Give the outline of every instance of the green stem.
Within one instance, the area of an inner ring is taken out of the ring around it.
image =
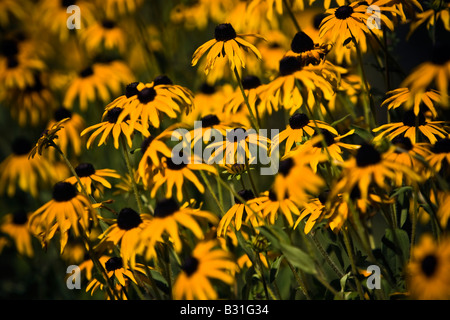
[[[205,174],[202,170],[199,170],[201,176],[204,182],[212,196],[218,207],[221,212],[221,213],[223,217],[226,213],[222,205],[221,201],[219,201],[219,200],[214,192],[210,183]]]
[[[284,5],[287,10],[288,14],[290,17],[293,23],[297,30],[297,32],[301,32],[301,28],[291,8],[287,2],[286,0],[283,0]]]
[[[344,241],[347,253],[349,257],[353,274],[354,274],[355,281],[357,286],[357,290],[361,300],[364,300],[364,295],[363,291],[362,286],[358,278],[358,274],[354,257],[353,253],[353,249],[348,235],[348,231],[347,231],[344,226],[343,230]]]
[[[139,196],[137,185],[134,177],[134,171],[131,165],[131,163],[130,158],[128,153],[128,149],[125,138],[122,134],[121,136],[122,148],[124,157],[129,174],[131,179],[132,185],[133,190],[139,210],[140,213],[144,213],[143,208],[143,206]]]
[[[246,105],[249,112],[250,118],[251,121],[254,128],[258,131],[259,131],[259,125],[256,119],[252,109],[249,103],[247,95],[245,93],[240,76],[236,67],[233,69],[235,76],[242,95],[243,95],[244,101]]]
[[[246,169],[252,188],[255,196],[256,198],[259,194],[258,190],[255,183],[253,179],[253,177],[250,171],[249,162],[249,160],[246,156],[245,158]]]
[[[296,281],[299,286],[300,289],[305,296],[308,300],[311,300],[311,298],[309,294],[305,283],[302,279],[297,272],[294,266],[285,258],[285,260],[293,274]]]

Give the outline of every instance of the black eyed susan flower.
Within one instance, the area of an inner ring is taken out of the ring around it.
[[[114,142],[114,146],[117,150],[119,147],[119,141],[121,134],[125,137],[128,145],[131,149],[132,141],[133,129],[139,131],[142,135],[146,137],[150,135],[149,131],[139,123],[134,123],[134,128],[131,129],[128,118],[118,122],[118,119],[124,109],[119,107],[114,107],[105,111],[102,116],[102,122],[91,126],[83,130],[80,135],[82,136],[94,130],[87,141],[87,148],[89,149],[95,139],[101,135],[97,146],[99,146],[106,143],[109,136],[112,135]]]
[[[28,157],[30,159],[34,158],[36,155],[42,156],[44,151],[51,146],[56,147],[55,141],[58,137],[58,132],[63,128],[63,124],[69,120],[69,118],[65,118],[53,124],[41,134],[38,140],[35,145],[31,150]]]
[[[397,136],[391,140],[391,143],[395,149],[387,155],[386,159],[394,162],[403,164],[408,167],[412,169],[416,172],[421,172],[422,176],[426,177],[429,173],[425,166],[423,162],[427,157],[431,155],[431,145],[428,143],[417,143],[413,144],[409,138],[400,136]]]
[[[103,192],[104,187],[108,188],[112,187],[109,181],[104,178],[114,178],[119,179],[120,175],[116,171],[112,169],[95,169],[91,163],[80,163],[75,167],[75,171],[88,195],[95,195],[96,197],[100,196]],[[77,186],[78,191],[82,193],[82,188],[78,183],[77,177],[73,176],[65,180],[65,181]]]
[[[131,208],[124,208],[120,210],[117,219],[112,220],[113,224],[98,238],[102,241],[96,246],[100,247],[111,242],[115,246],[120,245],[120,251],[122,260],[125,268],[129,265],[133,268],[135,267],[136,263],[135,259],[136,249],[142,230],[147,227],[151,219],[150,215],[142,213],[138,213]]]
[[[133,74],[127,65],[123,62],[116,60],[109,62],[96,62],[80,71],[76,77],[72,80],[67,89],[63,102],[63,106],[69,109],[73,109],[75,101],[78,100],[81,111],[86,111],[90,102],[100,101],[106,103],[111,100],[111,95],[116,95],[120,93],[120,88],[124,85],[132,82]]]
[[[11,0],[5,0],[7,1],[2,1],[0,4],[0,25],[4,27],[8,26],[11,23],[12,19],[16,19],[20,20],[24,18],[26,16],[26,12],[21,3]]]
[[[138,281],[136,279],[137,276],[145,278],[146,274],[145,266],[141,264],[136,264],[134,269],[125,266],[121,257],[112,257],[107,260],[103,258],[101,262],[107,273],[108,278],[114,280],[114,283],[117,283],[116,288],[121,299],[126,299],[126,297],[123,293],[123,289],[129,286],[130,282],[131,281],[138,285]],[[103,290],[104,284],[98,280],[94,278],[86,287],[86,292],[91,291],[92,296],[97,289]]]
[[[327,67],[324,63],[318,66],[303,66],[301,62],[294,56],[286,56],[279,61],[279,76],[267,84],[263,85],[260,95],[262,107],[266,110],[274,109],[278,110],[282,107],[290,112],[291,115],[305,103],[312,109],[316,103],[316,96],[322,97],[326,100],[330,100],[335,92],[332,85],[322,74],[323,70]]]
[[[279,200],[276,195],[271,189],[262,193],[257,199],[259,200],[260,204],[259,210],[264,218],[268,218],[268,221],[272,224],[274,224],[280,213],[284,216],[291,227],[294,225],[293,215],[300,216],[300,211],[295,203],[290,198],[288,193],[283,199]]]
[[[262,216],[260,216],[261,212],[260,205],[260,200],[256,198],[252,190],[247,189],[243,189],[237,193],[246,203],[242,203],[236,196],[234,199],[235,204],[231,207],[221,219],[217,228],[217,235],[220,237],[226,235],[230,224],[235,220],[233,224],[238,232],[241,229],[242,223],[250,222],[254,227],[260,225],[261,223]]]
[[[270,139],[259,134],[252,129],[248,130],[238,126],[237,128],[227,129],[225,140],[211,143],[206,146],[205,151],[209,152],[210,156],[206,161],[210,163],[224,164],[231,165],[236,163],[240,164],[244,164],[250,159],[254,159],[258,156],[257,152],[263,150],[266,152],[269,150],[270,143]]]
[[[295,223],[293,228],[296,229],[300,223],[307,217],[308,217],[307,221],[305,222],[304,233],[307,234],[313,229],[313,227],[323,219],[327,211],[325,206],[327,199],[327,192],[322,192],[317,198],[313,198],[303,204],[303,208],[301,210],[298,218]]]
[[[410,29],[408,36],[409,37],[416,31],[419,26],[426,24],[426,29],[434,28],[440,19],[444,27],[448,31],[450,31],[450,24],[449,20],[450,16],[450,4],[445,1],[441,1],[428,1],[429,9],[422,12],[417,13],[409,25]]]
[[[353,129],[342,135],[335,135],[327,129],[320,129],[320,136],[318,132],[313,135],[313,139],[309,139],[303,144],[298,146],[291,151],[291,156],[296,158],[298,151],[301,158],[305,153],[310,155],[309,163],[314,172],[317,172],[317,167],[319,163],[325,160],[324,155],[326,156],[326,160],[333,161],[343,162],[344,149],[349,151],[357,149],[359,145],[345,143],[340,141],[344,138],[354,133]],[[325,151],[324,145],[327,147]]]
[[[252,109],[253,114],[256,114],[258,112],[261,118],[264,114],[265,110],[261,108],[257,108],[259,101],[259,93],[261,89],[261,80],[256,76],[252,75],[248,75],[242,78],[242,85],[249,104]],[[231,98],[225,103],[224,108],[224,112],[227,114],[237,113],[241,109],[247,109],[244,105],[245,103],[241,90],[236,90]]]
[[[189,132],[194,137],[191,142],[192,146],[195,147],[199,141],[205,143],[205,144],[209,143],[212,139],[212,137],[219,135],[223,138],[225,138],[228,130],[234,127],[234,123],[227,123],[220,120],[216,114],[208,114],[200,119],[201,123],[201,128],[195,128]]]
[[[35,84],[35,72],[41,71],[45,68],[45,64],[39,59],[19,54],[13,54],[15,55],[0,56],[0,88],[5,89],[19,89],[24,90],[28,87],[33,87]]]
[[[163,158],[161,165],[157,173],[152,178],[151,185],[152,183],[151,197],[155,197],[158,190],[164,185],[166,186],[166,190],[165,194],[166,198],[171,198],[173,193],[173,188],[176,187],[176,198],[181,202],[186,195],[183,196],[183,186],[186,182],[186,180],[194,184],[199,192],[204,193],[205,189],[203,185],[194,173],[197,170],[203,170],[215,175],[217,174],[217,170],[213,166],[203,163],[201,159],[195,156],[189,157],[185,155],[174,157],[172,153],[172,156],[167,158]]]
[[[315,43],[309,35],[302,31],[297,32],[291,42],[291,49],[286,54],[286,56],[292,56],[296,57],[300,61],[303,66],[310,65],[308,64],[318,65],[325,57],[330,51],[333,45],[329,44],[325,44]]]
[[[28,219],[30,214],[23,210],[18,210],[14,212],[4,216],[0,225],[0,231],[5,234],[6,234],[13,240],[18,252],[22,255],[30,257],[34,256],[34,250],[33,250],[31,233],[28,226]]]
[[[407,110],[413,109],[416,116],[421,112],[424,104],[431,112],[433,117],[437,117],[438,114],[434,104],[439,102],[441,100],[441,96],[439,92],[433,89],[423,92],[417,92],[413,95],[408,88],[399,88],[394,90],[387,92],[388,98],[384,100],[381,106],[387,106],[388,109],[395,109],[402,106]]]
[[[431,153],[426,159],[430,166],[437,172],[443,171],[444,175],[450,172],[450,138],[446,137],[445,139],[440,139],[435,143],[431,146]]]
[[[421,112],[416,116],[413,110],[411,110],[404,113],[403,120],[402,122],[385,124],[373,129],[373,132],[381,132],[372,140],[376,143],[385,137],[389,140],[401,135],[410,139],[414,145],[416,142],[416,138],[419,133],[427,138],[430,143],[435,143],[440,138],[445,138],[448,134],[443,127],[444,121],[427,121],[424,114]]]
[[[213,68],[217,58],[226,57],[229,62],[231,70],[245,68],[245,61],[242,49],[246,51],[250,51],[260,59],[261,59],[261,55],[258,49],[250,43],[241,37],[249,36],[260,37],[255,34],[237,34],[232,25],[228,23],[216,25],[214,34],[215,39],[210,40],[195,50],[192,59],[192,66],[196,65],[201,57],[209,50],[209,52],[206,58],[207,62],[205,69],[206,75]]]
[[[358,149],[355,156],[344,162],[339,164],[343,169],[340,179],[331,192],[333,197],[340,193],[349,195],[357,185],[363,201],[368,200],[370,185],[375,184],[379,190],[390,190],[393,186],[402,184],[401,178],[406,176],[411,183],[421,181],[421,177],[415,172],[408,167],[401,163],[394,162],[386,158],[392,150],[382,153],[376,149],[372,144],[363,144]]]
[[[442,106],[446,107],[450,104],[448,99],[449,93],[448,89],[450,74],[450,55],[449,44],[445,45],[440,43],[434,46],[431,60],[424,62],[415,68],[404,80],[401,84],[402,87],[408,87],[413,95],[425,92],[434,84],[436,88],[441,96],[440,102]]]
[[[59,40],[63,42],[67,41],[73,31],[67,27],[67,21],[69,16],[67,12],[67,8],[72,5],[78,5],[80,9],[81,28],[86,27],[92,23],[95,19],[95,15],[94,13],[96,9],[92,2],[83,0],[64,0],[56,1],[46,0],[39,3],[37,9],[43,26],[45,26],[46,30],[52,34],[58,36]]]
[[[181,106],[185,109],[185,114],[188,115],[193,111],[194,107],[194,96],[193,92],[189,89],[180,85],[174,84],[172,80],[166,75],[163,74],[158,76],[153,79],[153,86],[159,89],[169,91],[168,95],[174,100]]]
[[[15,195],[17,186],[21,190],[30,193],[33,197],[37,197],[39,192],[39,188],[47,186],[53,182],[53,177],[51,165],[45,158],[37,159],[29,159],[29,154],[32,150],[33,144],[26,138],[22,137],[18,137],[13,140],[11,147],[12,151],[13,152],[0,163],[0,194],[6,194],[9,198]]]
[[[88,52],[92,54],[102,52],[102,50],[111,50],[109,51],[117,50],[122,54],[126,52],[127,45],[128,39],[125,32],[117,22],[111,19],[103,19],[102,21],[98,21],[87,28],[83,29],[81,34],[80,39],[84,44]]]
[[[80,135],[82,131],[85,127],[85,120],[77,113],[71,111],[63,107],[60,107],[54,111],[53,119],[48,122],[47,128],[53,128],[64,119],[68,119],[62,123],[61,130],[58,130],[57,135],[57,139],[54,140],[55,143],[61,150],[65,155],[71,154],[75,156],[80,156],[82,151],[82,140],[80,139]],[[52,160],[54,157],[53,152],[48,155]]]
[[[297,205],[301,205],[310,199],[310,195],[319,193],[320,189],[324,183],[323,179],[319,175],[315,174],[307,164],[311,160],[311,156],[307,154],[300,156],[300,152],[298,157],[288,157],[279,162],[279,168],[272,186],[272,190],[276,193],[278,199],[282,200],[288,192],[290,197]],[[323,157],[327,158],[324,154]]]
[[[175,251],[180,252],[183,246],[181,226],[191,231],[194,236],[198,239],[203,239],[205,234],[201,226],[201,222],[209,222],[216,225],[218,219],[213,213],[206,211],[189,207],[187,202],[180,206],[176,200],[172,198],[167,198],[156,203],[153,217],[149,224],[143,229],[140,235],[140,240],[136,252],[143,255],[147,259],[152,258],[155,252],[154,247],[160,242],[170,241],[173,244]]]
[[[155,85],[153,82],[148,84],[140,83],[136,86],[137,94],[130,97],[130,101],[123,106],[124,110],[118,119],[119,123],[129,117],[130,126],[133,131],[134,125],[139,119],[146,130],[151,125],[159,129],[163,114],[174,120],[181,111],[181,109],[187,107],[186,100],[191,101],[186,97],[179,96],[181,90],[168,90],[165,85]]]
[[[127,15],[136,12],[142,5],[144,1],[142,0],[97,0],[95,4],[103,9],[106,17],[111,18],[115,18]]]
[[[450,243],[448,238],[444,238],[438,243],[428,234],[424,234],[421,238],[419,244],[413,248],[411,260],[407,266],[407,286],[412,298],[422,300],[448,300],[450,297],[450,276],[448,271],[450,260]]]
[[[306,114],[302,113],[294,113],[289,119],[289,123],[285,129],[279,133],[279,144],[285,140],[286,140],[285,154],[287,154],[292,148],[294,146],[303,142],[304,142],[305,138],[313,136],[318,128],[327,130],[328,132],[332,133],[337,136],[338,134],[336,130],[328,124],[322,121],[318,120],[310,120]]]
[[[436,198],[437,198],[437,202],[439,206],[437,210],[436,215],[439,221],[440,225],[442,229],[446,229],[449,223],[450,219],[450,192],[446,191],[440,191],[439,193],[438,191]]]
[[[58,230],[60,233],[61,252],[63,252],[68,240],[68,233],[70,229],[76,237],[83,233],[88,235],[90,226],[97,223],[97,217],[88,199],[83,195],[77,192],[76,187],[70,183],[61,181],[55,184],[53,188],[52,199],[35,211],[30,218],[30,229],[41,241],[45,247]]]
[[[4,101],[5,105],[9,107],[12,117],[17,120],[20,126],[24,126],[28,125],[36,126],[44,120],[48,119],[51,110],[52,110],[55,103],[55,99],[52,91],[48,86],[47,76],[42,73],[34,73],[34,85],[27,85],[24,89],[16,88],[11,88],[4,90],[1,94],[0,100]]]
[[[176,279],[174,284],[173,291],[174,299],[179,300],[184,299],[191,300],[195,299],[202,300],[214,300],[220,298],[211,280],[217,280],[231,286],[235,281],[234,275],[238,270],[237,264],[232,259],[230,253],[220,248],[217,241],[210,240],[199,242],[189,256],[185,258],[181,266],[181,272]]]

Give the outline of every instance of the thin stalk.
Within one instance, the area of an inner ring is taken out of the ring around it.
[[[310,233],[309,236],[312,240],[316,247],[322,255],[327,263],[340,279],[345,275],[339,268],[332,260],[326,252],[323,247],[317,239],[315,235]]]
[[[133,191],[139,210],[140,213],[144,213],[143,208],[142,202],[141,202],[138,191],[136,182],[134,178],[134,171],[131,165],[131,163],[130,158],[128,153],[128,149],[125,138],[122,134],[121,136],[122,148],[124,157],[129,174],[131,179]]]
[[[294,266],[285,258],[285,260],[293,274],[295,279],[296,280],[299,287],[302,292],[308,300],[311,300],[311,298],[308,292],[305,282],[297,272]]]
[[[259,131],[259,125],[256,119],[252,109],[249,103],[247,95],[246,96],[245,91],[242,84],[241,78],[236,67],[233,69],[239,87],[245,103],[249,112],[250,118],[251,121],[254,128],[258,131]]]
[[[222,215],[223,216],[224,216],[226,212],[225,212],[221,202],[217,197],[213,190],[211,185],[208,180],[205,174],[202,170],[199,170],[201,176],[207,188],[211,194],[219,209]]]
[[[253,179],[253,177],[250,171],[249,162],[248,158],[246,156],[245,159],[246,170],[251,184],[255,197],[257,197],[259,194],[258,190],[255,183]]]
[[[269,300],[269,294],[267,285],[265,277],[263,272],[264,268],[260,257],[258,252],[255,252],[256,261],[257,261],[262,281],[265,294],[267,300]]]
[[[355,281],[357,286],[357,290],[361,300],[365,300],[363,291],[362,286],[357,276],[358,275],[355,260],[353,253],[353,249],[348,235],[348,231],[347,231],[344,226],[343,231],[344,241],[347,252],[350,260],[352,271],[354,275]]]
[[[287,0],[283,0],[284,5],[293,23],[297,30],[297,32],[301,32],[301,28],[291,8],[287,2]]]

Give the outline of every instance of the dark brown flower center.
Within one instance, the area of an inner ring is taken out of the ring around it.
[[[12,220],[13,224],[18,225],[23,225],[27,223],[28,219],[27,214],[25,210],[18,210],[13,213],[13,217]]]
[[[302,53],[314,49],[314,42],[305,32],[301,31],[297,33],[296,33],[292,41],[291,42],[291,50],[296,53]]]
[[[183,150],[179,150],[181,151],[177,154],[173,154],[172,152],[172,158],[167,158],[166,163],[167,168],[171,170],[180,170],[186,167],[189,162],[188,156],[184,154]]]
[[[294,165],[295,164],[293,159],[292,158],[288,158],[279,162],[279,173],[283,175],[283,176],[287,176],[290,172]]]
[[[322,205],[325,205],[327,200],[330,193],[330,191],[326,190],[328,191],[324,191],[319,194],[318,198]]]
[[[201,117],[202,127],[203,128],[213,127],[215,125],[221,124],[220,123],[220,121],[216,115],[212,114],[208,115],[207,115],[202,118]]]
[[[210,85],[207,83],[203,83],[200,87],[200,92],[204,94],[209,95],[214,94],[216,91],[215,87]]]
[[[237,35],[235,30],[234,29],[231,24],[227,23],[223,23],[225,24],[220,24],[216,26],[214,34],[216,40],[218,41],[222,41],[226,42],[226,41],[234,39]]]
[[[79,177],[88,177],[94,174],[95,174],[96,171],[94,167],[91,163],[80,163],[75,169],[75,171]]]
[[[335,17],[338,19],[344,20],[350,17],[353,13],[353,9],[352,7],[348,5],[346,5],[339,7],[335,12]]]
[[[439,65],[443,65],[450,61],[450,45],[446,44],[438,43],[433,49],[432,53],[432,57],[431,60],[433,64]]]
[[[135,95],[138,95],[139,91],[138,91],[137,87],[139,84],[139,82],[132,82],[126,86],[125,93],[126,97],[129,98]]]
[[[117,270],[123,267],[123,263],[122,258],[118,257],[112,257],[105,263],[105,267],[108,272]]]
[[[171,79],[166,75],[158,75],[158,76],[154,78],[153,83],[154,81],[154,86],[159,85],[173,85],[173,83]]]
[[[259,77],[251,75],[250,75],[243,77],[242,84],[244,89],[247,90],[253,89],[259,87],[261,84]]]
[[[416,121],[419,126],[425,125],[426,124],[426,120],[425,117],[422,112],[419,112],[419,113],[416,120],[416,116],[413,110],[406,111],[403,117],[403,122],[405,126],[408,126],[413,127],[416,125]]]
[[[410,138],[402,136],[398,136],[393,139],[392,139],[391,143],[395,146],[404,150],[408,151],[412,150],[413,146],[411,141]],[[396,150],[395,152],[401,152]]]
[[[243,189],[236,193],[243,199],[243,200],[247,202],[248,201],[255,198],[254,194],[252,191],[252,190],[247,189]],[[242,202],[236,197],[234,197],[235,203],[238,204],[242,204]]]
[[[67,109],[63,107],[61,107],[56,110],[55,110],[54,114],[54,118],[56,121],[60,121],[66,118],[71,118],[72,114],[72,112]]]
[[[432,277],[434,274],[436,270],[438,264],[438,260],[436,256],[431,254],[424,257],[421,263],[421,268],[424,274],[428,277]]]
[[[17,60],[16,56],[8,56],[7,59],[7,67],[8,69],[12,69],[18,66],[19,64],[18,60]]]
[[[308,116],[306,114],[302,113],[296,113],[289,118],[289,124],[292,129],[300,129],[307,125],[309,122],[310,121]]]
[[[52,198],[57,202],[65,202],[69,201],[77,196],[77,190],[75,186],[68,182],[59,182],[54,185],[53,189]]]
[[[156,204],[154,212],[154,216],[160,218],[164,218],[170,216],[179,210],[179,205],[174,199],[170,198],[169,199],[165,199],[160,201]]]
[[[88,67],[84,69],[79,73],[79,75],[81,78],[85,78],[90,76],[94,74],[92,67]]]
[[[326,16],[326,14],[322,13],[318,13],[320,14],[316,14],[313,18],[313,25],[316,30],[319,30],[320,28],[320,26],[323,20]]]
[[[194,257],[188,257],[183,264],[181,268],[187,275],[189,277],[197,271],[199,263],[198,259]]]
[[[152,87],[149,88],[147,87],[143,89],[138,93],[138,98],[141,103],[145,104],[150,102],[154,100],[157,94],[154,88]]]
[[[102,27],[105,29],[109,29],[107,30],[113,29],[116,25],[117,24],[113,21],[108,19],[102,21]]]
[[[446,153],[450,153],[450,139],[448,138],[444,138],[446,139],[440,139],[434,144],[432,148],[432,152],[437,154]]]
[[[332,133],[325,129],[321,129],[321,133],[323,137],[324,141],[327,146],[330,146],[334,144],[336,142]],[[322,148],[323,146],[322,141],[321,141],[314,144],[314,147],[318,148]],[[313,135],[315,136],[319,135],[317,133]]]
[[[154,140],[154,137],[150,136],[149,137],[143,140],[141,144],[141,153],[144,154],[153,140]]]
[[[300,61],[296,58],[291,56],[289,56],[281,59],[279,63],[279,72],[281,76],[286,76],[291,74],[302,69],[302,65]]]
[[[118,107],[115,107],[108,110],[106,117],[107,121],[110,123],[116,123],[118,119],[118,118],[121,113],[123,109]]]
[[[120,229],[125,230],[130,230],[139,226],[142,222],[142,220],[140,216],[136,211],[131,208],[123,208],[119,213],[117,220],[117,224]]]
[[[33,147],[31,142],[27,139],[24,137],[18,137],[14,139],[11,145],[12,152],[16,155],[24,155],[29,153]]]
[[[366,167],[370,165],[374,165],[379,163],[381,160],[381,155],[372,145],[368,144],[363,144],[357,151],[356,158],[356,162],[358,167]]]

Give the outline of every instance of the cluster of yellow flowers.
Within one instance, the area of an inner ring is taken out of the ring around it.
[[[21,0],[0,2],[0,83],[1,125],[8,129],[2,140],[11,147],[0,154],[0,195],[5,202],[0,218],[0,254],[8,255],[12,243],[22,256],[47,258],[45,251],[55,247],[62,262],[79,265],[83,273],[84,293],[114,299],[398,299],[450,299],[450,239],[447,232],[450,215],[450,131],[448,114],[450,5],[446,1],[388,0],[351,1],[337,0],[226,0],[174,1],[112,0],[84,1]],[[430,47],[430,56],[402,51],[416,39]],[[375,288],[364,280],[370,265],[378,266],[380,286]],[[69,28],[69,19],[78,20],[80,28]]]

